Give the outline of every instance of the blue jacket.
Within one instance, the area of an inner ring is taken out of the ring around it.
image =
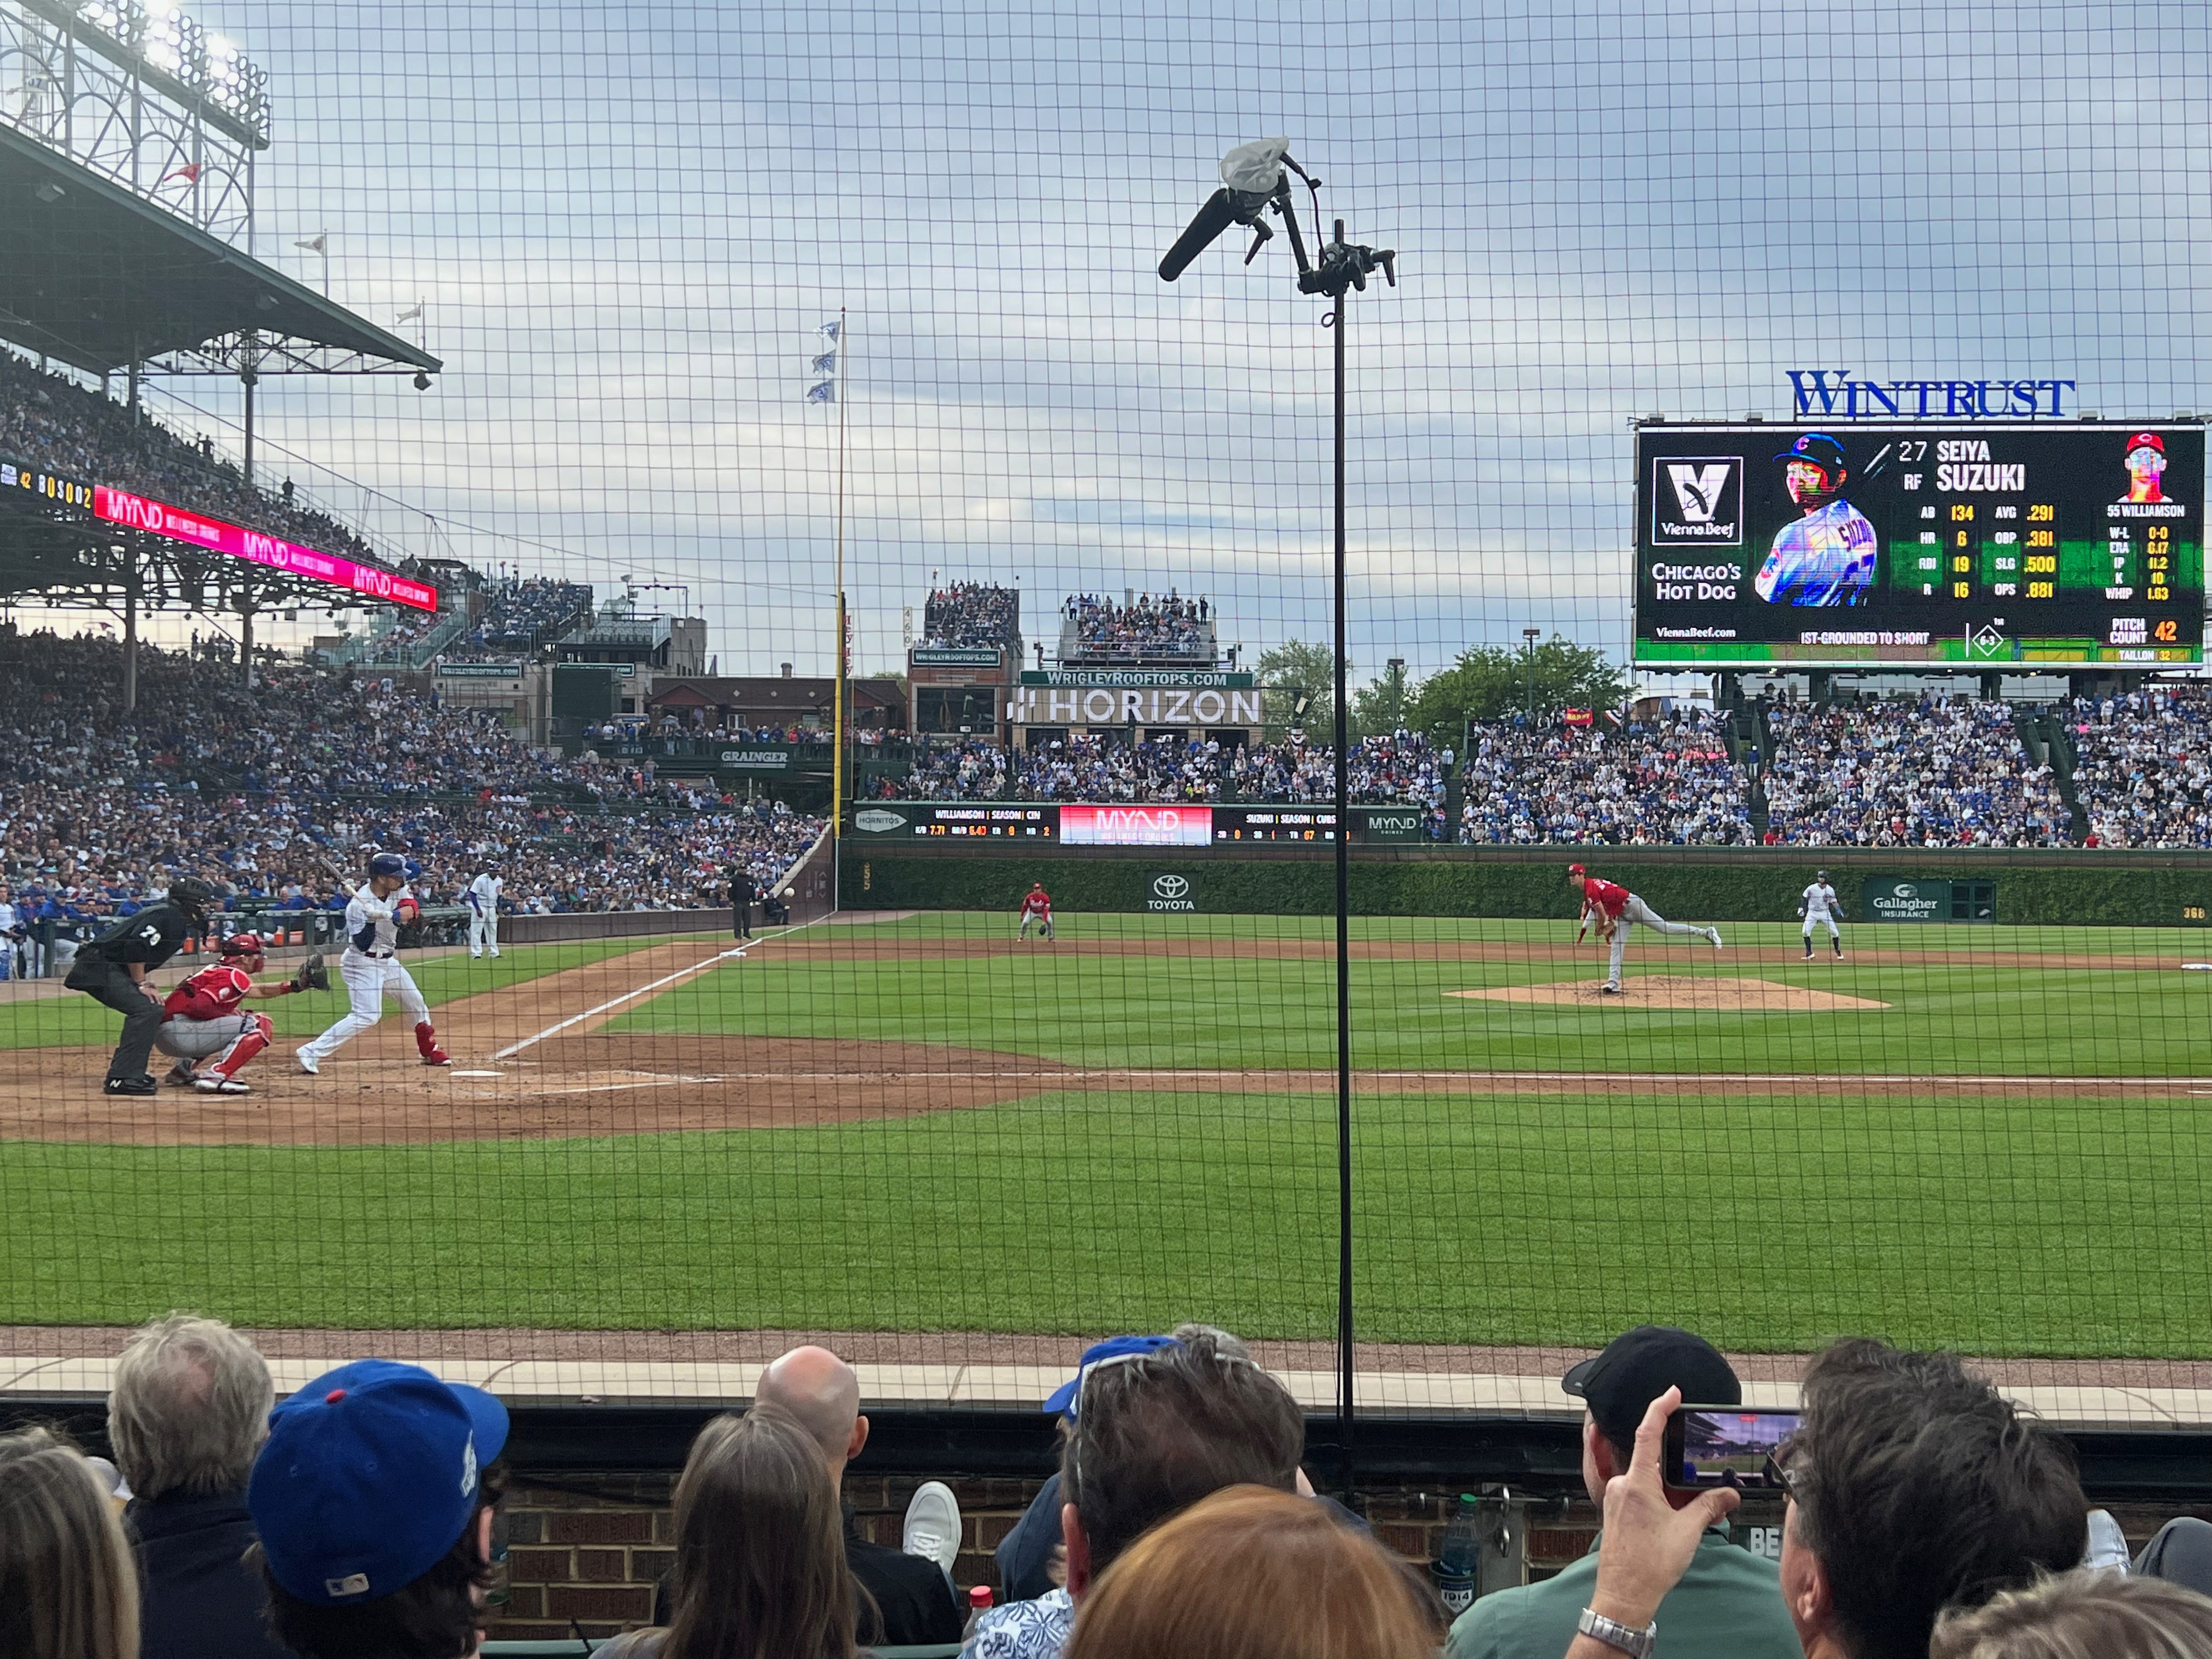
[[[241,1558],[257,1539],[242,1492],[203,1497],[172,1497],[132,1503],[125,1514],[137,1540],[143,1580],[141,1659],[289,1659],[289,1651],[270,1634],[264,1618],[266,1589],[258,1568],[249,1568]]]

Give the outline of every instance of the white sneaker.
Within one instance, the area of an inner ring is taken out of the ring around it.
[[[918,1486],[909,1504],[905,1517],[902,1537],[902,1553],[933,1560],[949,1575],[958,1553],[962,1530],[961,1512],[952,1492],[943,1483],[933,1480]]]
[[[1723,942],[1717,928],[1708,927],[1705,931],[1706,935],[1714,948],[1717,951],[1723,949]]]
[[[303,1048],[295,1056],[298,1067],[302,1073],[312,1076],[319,1074],[319,1062]]]

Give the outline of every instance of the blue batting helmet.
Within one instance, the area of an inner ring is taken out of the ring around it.
[[[367,868],[369,877],[398,877],[404,878],[406,874],[406,861],[398,854],[392,853],[378,853],[368,860]]]

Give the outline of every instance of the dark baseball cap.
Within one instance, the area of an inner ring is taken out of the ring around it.
[[[1650,1403],[1672,1386],[1680,1388],[1683,1402],[1701,1405],[1736,1405],[1741,1402],[1741,1382],[1725,1358],[1703,1338],[1677,1328],[1644,1324],[1620,1335],[1598,1355],[1581,1361],[1566,1373],[1559,1384],[1564,1393],[1584,1401],[1601,1431],[1610,1443],[1632,1443]]]
[[[1826,433],[1809,433],[1798,436],[1788,448],[1772,458],[1777,462],[1803,462],[1822,467],[1832,479],[1844,469],[1844,453],[1839,441]]]

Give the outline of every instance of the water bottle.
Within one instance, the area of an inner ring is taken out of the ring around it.
[[[1474,1494],[1463,1493],[1459,1496],[1457,1509],[1448,1523],[1432,1571],[1437,1589],[1449,1616],[1455,1619],[1470,1607],[1474,1598],[1476,1566],[1480,1542],[1477,1527],[1478,1500]]]
[[[963,1644],[973,1638],[981,1616],[994,1607],[994,1592],[987,1583],[972,1587],[969,1594],[969,1613],[964,1627],[962,1640]]]

